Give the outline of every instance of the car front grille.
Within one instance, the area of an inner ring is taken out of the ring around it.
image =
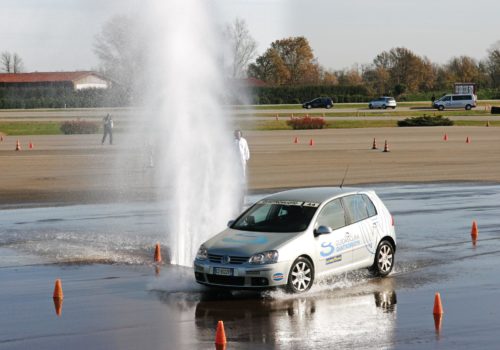
[[[208,274],[207,277],[208,282],[210,283],[224,285],[240,286],[244,286],[245,282],[245,278],[243,277],[227,276],[223,276]]]
[[[226,263],[228,264],[242,264],[248,261],[250,257],[230,256],[229,257],[230,261]],[[208,254],[208,258],[210,262],[219,263],[224,263],[226,262],[223,262],[224,255]]]

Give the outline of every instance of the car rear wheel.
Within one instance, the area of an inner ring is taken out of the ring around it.
[[[439,105],[441,106],[438,106],[438,110],[440,111],[443,111],[444,110],[444,106],[443,105]]]
[[[314,269],[313,265],[310,260],[304,257],[299,257],[294,261],[292,265],[289,273],[287,286],[287,290],[292,293],[301,293],[305,292],[310,289],[314,281]]]
[[[376,276],[383,277],[387,276],[392,270],[394,265],[394,248],[391,243],[386,240],[382,240],[377,249],[374,262],[370,269],[372,273]]]
[[[465,106],[465,110],[471,110],[471,106],[472,105],[468,104]]]

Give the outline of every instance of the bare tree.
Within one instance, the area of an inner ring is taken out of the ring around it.
[[[22,58],[16,53],[15,52],[12,56],[12,73],[21,73],[24,69],[24,64]]]
[[[23,61],[21,57],[16,53],[11,53],[6,51],[1,54],[1,66],[3,71],[7,73],[19,73],[23,71],[24,69]]]
[[[2,70],[7,73],[11,73],[11,54],[8,52],[2,52],[1,56],[1,60]]]
[[[253,59],[257,55],[256,51],[257,43],[250,34],[245,21],[242,19],[236,18],[234,22],[226,27],[225,34],[229,42],[231,59],[231,76],[234,78],[241,78],[246,76],[247,67]]]

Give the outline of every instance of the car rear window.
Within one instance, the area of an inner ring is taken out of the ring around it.
[[[320,203],[315,203],[291,201],[274,201],[264,200],[257,203],[241,216],[230,228],[244,231],[265,232],[298,232],[303,231],[307,228]]]

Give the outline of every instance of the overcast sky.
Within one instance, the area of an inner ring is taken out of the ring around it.
[[[402,46],[437,63],[444,63],[454,56],[467,55],[477,59],[484,58],[492,44],[500,39],[500,0],[343,0],[199,0],[214,6],[216,15],[214,20],[222,25],[238,17],[246,20],[250,32],[258,43],[259,54],[263,53],[272,41],[291,36],[305,36],[309,41],[320,64],[331,69],[349,68],[356,63],[370,63],[379,52]],[[99,63],[92,49],[95,35],[99,32],[104,22],[116,14],[134,14],[142,3],[153,0],[0,0],[0,51],[18,52],[23,59],[27,71],[86,70],[96,68]]]

